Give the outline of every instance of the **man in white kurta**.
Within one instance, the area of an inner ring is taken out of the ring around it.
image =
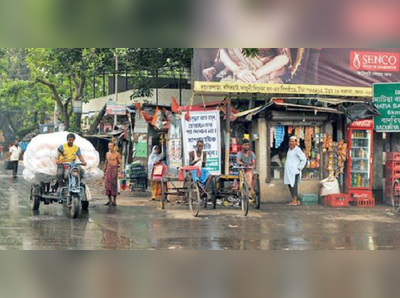
[[[290,138],[289,145],[289,149],[288,151],[285,165],[284,184],[289,186],[292,198],[292,202],[287,205],[292,206],[299,206],[298,195],[298,185],[301,181],[301,173],[305,166],[307,162],[306,156],[303,152],[297,145],[297,140],[295,136]]]

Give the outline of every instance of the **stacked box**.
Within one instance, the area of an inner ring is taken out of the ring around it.
[[[311,205],[318,205],[319,200],[319,196],[315,194],[302,194],[299,199],[302,205],[310,206]]]

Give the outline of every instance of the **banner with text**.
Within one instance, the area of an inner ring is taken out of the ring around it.
[[[200,48],[195,50],[195,92],[225,93],[261,93],[292,94],[308,94],[342,96],[372,97],[372,84],[377,83],[400,82],[400,49],[396,48],[296,48],[260,48],[257,57],[248,57],[243,54],[241,48]]]
[[[207,161],[206,168],[214,175],[221,175],[221,145],[220,122],[220,118],[219,111],[208,111],[206,112],[190,112],[190,121],[185,121],[184,112],[182,119],[182,125],[184,148],[184,157],[185,165],[189,165],[189,152],[196,150],[197,140],[203,140],[205,145],[204,149],[207,153]]]
[[[375,130],[378,132],[400,132],[400,83],[389,83],[385,84],[374,84],[373,89],[374,93],[373,102],[376,107],[379,111],[381,115],[380,117],[375,117]]]

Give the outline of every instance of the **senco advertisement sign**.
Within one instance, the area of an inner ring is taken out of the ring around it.
[[[351,61],[350,65],[353,70],[375,71],[390,72],[399,72],[399,61],[400,55],[399,53],[381,52],[371,52],[351,51]]]

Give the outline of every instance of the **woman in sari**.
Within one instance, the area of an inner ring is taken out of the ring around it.
[[[248,57],[244,55],[241,48],[224,48],[220,49],[214,65],[210,68],[203,71],[203,75],[207,80],[211,80],[215,76],[221,79],[221,82],[263,83],[283,83],[283,78],[289,74],[292,65],[290,48],[260,48],[258,54],[253,57]]]
[[[153,178],[153,174],[155,166],[156,165],[162,162],[163,157],[160,153],[160,147],[158,146],[154,146],[151,155],[149,156],[148,165],[148,169],[149,177],[151,188],[151,201],[157,200],[161,200],[162,194],[162,188],[161,181],[154,181]]]

